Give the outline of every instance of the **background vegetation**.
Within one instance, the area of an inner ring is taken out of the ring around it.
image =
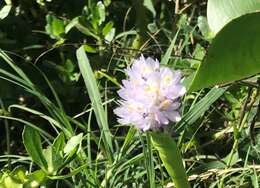
[[[131,1],[111,0],[98,1],[92,0],[7,0],[1,1],[0,22],[0,107],[1,140],[0,145],[1,187],[88,187],[173,187],[169,176],[163,167],[157,153],[152,147],[146,136],[129,127],[119,125],[112,110],[118,105],[116,92],[120,87],[121,80],[125,78],[123,69],[130,65],[132,60],[142,54],[156,58],[163,64],[174,69],[181,69],[185,77],[184,83],[188,87],[196,70],[206,54],[213,37],[206,20],[206,0],[195,1],[183,0],[170,1],[158,0]],[[182,111],[183,119],[175,125],[172,134],[182,152],[190,182],[193,187],[259,187],[258,181],[260,168],[259,93],[259,86],[256,77],[209,89],[203,89],[189,93],[183,98]]]

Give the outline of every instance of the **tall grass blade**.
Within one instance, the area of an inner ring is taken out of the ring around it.
[[[84,49],[84,46],[81,46],[77,51],[76,53],[80,70],[84,80],[89,96],[92,103],[95,114],[101,133],[102,140],[109,158],[112,159],[112,150],[113,152],[112,144],[112,140],[110,131],[108,125],[106,114],[102,105],[101,97],[98,88],[96,80],[92,70],[87,56]]]
[[[213,88],[208,92],[209,93],[205,96],[188,111],[183,117],[180,122],[177,123],[175,127],[179,131],[183,130],[186,126],[192,125],[198,118],[202,116],[217,99],[222,96],[222,94],[228,89],[226,88]]]
[[[171,43],[164,56],[162,57],[161,64],[166,65],[167,65],[169,60],[171,56],[171,54],[175,45],[177,38],[177,37],[179,33],[180,29],[176,32],[175,36],[171,42]]]

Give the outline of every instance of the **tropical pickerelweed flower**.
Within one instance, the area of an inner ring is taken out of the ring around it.
[[[186,90],[184,86],[180,84],[181,78],[181,71],[173,71],[166,67],[161,67],[158,61],[151,58],[145,58],[142,54],[139,59],[135,59],[131,68],[125,69],[129,79],[122,81],[123,85],[118,92],[119,96],[123,99],[119,100],[120,106],[114,110],[115,114],[119,117],[118,122],[124,125],[130,124],[134,125],[138,129],[143,131],[154,130],[161,128],[166,125],[171,121],[176,122],[180,120],[180,115],[178,111],[180,104],[179,98],[185,94]]]

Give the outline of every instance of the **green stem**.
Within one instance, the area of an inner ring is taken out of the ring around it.
[[[171,177],[174,183],[176,188],[190,188],[185,169],[183,165],[181,154],[174,140],[168,135],[164,133],[152,132],[151,135],[153,146],[158,150],[159,154],[160,157],[167,171]]]

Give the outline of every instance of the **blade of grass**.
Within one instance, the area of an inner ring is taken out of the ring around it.
[[[171,54],[175,45],[177,39],[180,29],[178,29],[178,30],[175,35],[175,36],[171,42],[171,43],[165,54],[162,58],[161,63],[163,65],[167,65],[169,60],[171,56]]]
[[[8,107],[8,111],[11,111],[12,108],[15,108],[26,111],[33,114],[38,116],[46,120],[52,125],[53,125],[58,128],[62,130],[65,134],[65,135],[69,135],[70,133],[67,129],[60,124],[61,123],[57,121],[51,117],[38,111],[21,105],[18,105],[14,104],[16,105],[11,105]]]
[[[221,97],[223,93],[227,90],[227,86],[226,88],[213,88],[209,91],[207,95],[205,96],[190,109],[183,117],[180,122],[177,123],[175,127],[178,131],[182,131],[185,127],[192,125],[199,117],[205,113],[212,104],[213,103],[220,97]]]
[[[20,77],[17,76],[2,69],[0,69],[0,73],[1,73],[6,76],[0,76],[0,78],[1,78],[19,86],[23,88],[28,92],[32,94],[38,98],[52,116],[56,118],[58,122],[59,121],[62,122],[69,132],[65,132],[67,137],[71,138],[73,131],[73,130],[68,119],[65,114],[64,110],[62,108],[58,108],[36,87],[26,75],[19,67],[15,65],[11,58],[0,49],[0,57],[2,57],[5,61]],[[53,88],[45,77],[45,79],[47,83],[51,89],[59,106],[62,107],[57,95],[56,94]]]
[[[146,134],[147,144],[147,154],[146,158],[147,164],[148,176],[149,180],[150,188],[155,188],[156,184],[155,186],[155,173],[154,169],[153,156],[152,147],[151,138],[149,133]]]
[[[94,74],[92,70],[87,56],[84,49],[84,46],[81,46],[77,51],[76,55],[77,55],[78,62],[81,74],[82,74],[90,99],[92,102],[93,107],[95,114],[101,133],[102,140],[104,145],[105,146],[107,155],[111,163],[113,160],[112,152],[113,154],[112,141],[111,134],[109,129],[106,115],[104,109],[102,105],[101,97],[99,92],[96,80]]]
[[[29,126],[33,128],[43,135],[52,140],[54,139],[52,135],[51,135],[47,132],[43,130],[37,126],[29,122],[18,118],[6,116],[0,116],[0,118],[9,120],[13,120],[21,123],[27,126]]]
[[[13,61],[12,60],[4,51],[0,49],[0,57],[2,57],[9,66],[22,78],[30,85],[32,86],[33,84],[30,80],[25,74],[18,66],[14,65]]]
[[[120,150],[120,152],[118,156],[118,159],[120,159],[122,155],[124,155],[127,150],[128,150],[129,146],[131,146],[132,140],[133,142],[133,137],[134,137],[137,131],[134,127],[130,127],[124,141],[123,145]]]

